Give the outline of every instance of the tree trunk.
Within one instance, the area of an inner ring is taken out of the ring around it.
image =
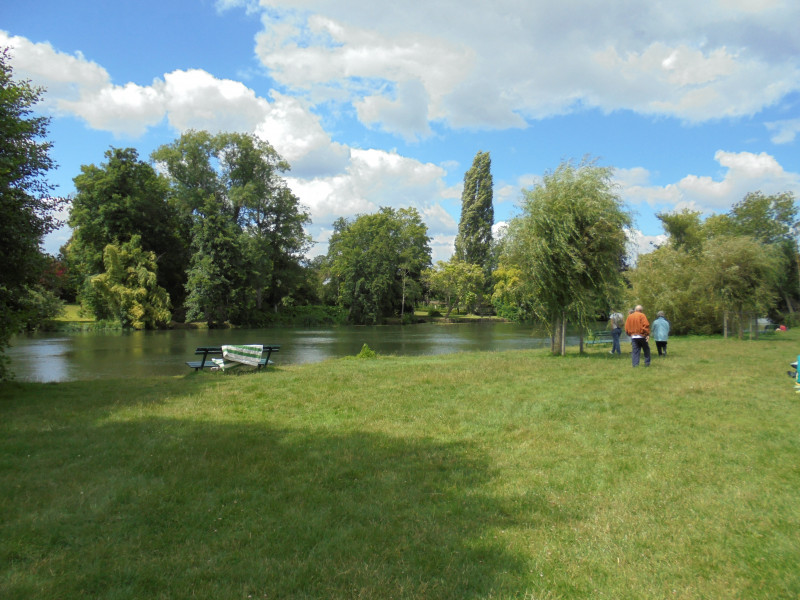
[[[788,294],[786,291],[783,292],[784,300],[786,302],[787,308],[790,314],[792,314],[795,312],[793,304]]]
[[[566,319],[562,313],[561,320],[561,354],[563,357],[566,353]]]
[[[405,300],[406,277],[404,275],[402,278],[402,295],[400,320],[402,325],[403,323]]]
[[[728,339],[728,312],[726,308],[723,313],[723,321],[724,339]]]

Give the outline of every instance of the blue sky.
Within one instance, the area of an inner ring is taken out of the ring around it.
[[[800,193],[800,38],[796,34],[800,5],[796,0],[677,0],[667,3],[644,0],[529,0],[390,2],[386,0],[165,0],[75,1],[28,0],[0,7],[0,46],[12,47],[14,73],[48,89],[39,110],[52,117],[50,134],[58,167],[49,177],[60,195],[74,194],[72,180],[84,164],[101,164],[108,147],[134,147],[145,160],[152,150],[191,129],[251,131],[269,141],[293,167],[287,181],[312,215],[313,254],[324,253],[334,219],[376,211],[380,206],[417,207],[428,225],[435,261],[449,258],[459,221],[462,178],[478,150],[491,153],[496,223],[500,225],[517,214],[522,191],[563,160],[594,156],[601,165],[614,167],[620,195],[635,217],[631,248],[645,251],[664,234],[655,213],[689,208],[708,214],[724,212],[751,191]],[[64,228],[46,238],[45,249],[54,253],[69,237]]]

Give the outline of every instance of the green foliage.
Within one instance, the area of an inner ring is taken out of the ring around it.
[[[691,253],[668,245],[640,257],[637,267],[628,273],[631,285],[629,304],[641,303],[649,315],[663,309],[669,317],[674,333],[717,333],[723,330],[724,316],[728,311],[737,317],[741,331],[746,314],[765,314],[774,301],[774,285],[778,262],[773,248],[759,243],[747,236],[721,236],[704,245],[702,252]]]
[[[793,194],[789,192],[767,196],[760,192],[752,192],[747,194],[741,202],[734,204],[729,214],[736,234],[749,236],[763,243],[772,244],[782,240],[793,240],[798,221],[798,211]]]
[[[488,279],[493,267],[491,263],[492,229],[494,222],[493,199],[493,179],[491,173],[491,160],[488,152],[477,152],[470,169],[465,173],[462,197],[462,207],[457,236],[455,240],[455,257],[462,262],[478,265],[482,270]]]
[[[215,327],[231,319],[240,304],[237,297],[237,290],[240,294],[244,284],[244,258],[240,233],[230,214],[215,209],[216,200],[212,197],[208,199],[204,207],[205,217],[196,219],[192,231],[192,256],[186,284],[187,294],[186,302],[187,320],[203,320],[211,327]]]
[[[493,274],[495,283],[491,301],[497,315],[503,318],[516,321],[527,321],[530,317],[526,310],[527,305],[524,293],[525,286],[522,277],[522,271],[515,267],[500,266]]]
[[[598,301],[609,303],[621,290],[620,264],[625,252],[626,239],[625,228],[630,225],[630,219],[614,189],[611,177],[613,170],[585,161],[576,167],[572,162],[563,162],[555,171],[546,173],[540,184],[524,192],[522,214],[511,221],[503,242],[502,267],[518,270],[514,285],[500,290],[499,299],[515,296],[518,305],[547,325],[556,335],[566,319],[586,329],[594,319]],[[553,337],[554,351],[565,348]]]
[[[40,329],[50,321],[60,316],[64,311],[65,303],[51,291],[40,285],[24,288],[21,300],[21,315],[20,319],[24,328],[29,331]]]
[[[162,146],[151,155],[168,173],[176,201],[186,219],[191,221],[192,255],[187,284],[188,294],[186,305],[188,318],[202,318],[211,324],[230,319],[237,324],[246,321],[253,310],[260,311],[268,303],[276,312],[285,298],[291,298],[303,283],[304,274],[300,261],[310,242],[303,228],[311,220],[281,175],[290,168],[271,145],[253,135],[234,133],[211,134],[204,131],[188,131],[172,144]]]
[[[400,209],[383,208],[376,214],[359,216],[352,223],[340,218],[336,223],[329,243],[328,266],[330,277],[329,285],[337,289],[337,303],[348,309],[348,320],[353,323],[372,324],[380,322],[383,318],[403,312],[406,301],[412,302],[419,293],[418,283],[422,271],[430,262],[430,250],[427,230],[416,209]]]
[[[668,235],[671,243],[676,249],[688,251],[700,251],[704,240],[703,227],[700,218],[701,212],[684,209],[679,212],[656,214],[657,218],[661,221],[665,231]]]
[[[106,272],[91,278],[92,286],[107,307],[108,313],[114,316],[123,326],[138,329],[150,329],[166,325],[171,317],[169,309],[169,297],[166,291],[157,284],[155,255],[151,252],[142,250],[139,236],[135,235],[127,242],[120,244],[110,244],[106,246],[103,258]]]
[[[443,301],[447,307],[446,318],[450,316],[452,309],[463,306],[473,308],[484,284],[484,273],[479,265],[461,261],[454,256],[448,261],[439,261],[435,267],[426,271],[424,275],[425,280],[433,295]]]
[[[709,245],[704,253],[711,287],[723,310],[733,312],[739,316],[739,337],[742,335],[745,314],[762,315],[774,304],[774,293],[779,257],[775,252],[775,248],[761,243],[747,236],[719,238]]]
[[[31,85],[29,81],[15,81],[10,63],[10,52],[7,48],[0,51],[0,252],[4,263],[0,271],[0,381],[11,377],[4,352],[10,338],[28,318],[32,290],[36,289],[47,266],[47,262],[39,249],[43,236],[57,227],[59,223],[54,215],[65,200],[52,196],[53,187],[47,183],[45,175],[55,165],[49,156],[51,143],[45,140],[49,118],[31,116],[34,105],[40,101],[43,90]]]
[[[377,358],[377,353],[373,350],[364,342],[360,351],[356,356],[356,358],[363,359],[373,359]]]
[[[639,302],[653,310],[664,310],[670,314],[674,332],[721,332],[727,323],[726,316],[735,317],[740,335],[750,316],[793,314],[800,298],[800,282],[797,246],[794,234],[797,224],[797,208],[791,193],[767,196],[757,192],[748,194],[727,213],[714,215],[701,222],[699,212],[687,211],[659,215],[669,236],[669,244],[650,254],[640,257],[638,266],[629,273],[632,286],[632,303]]]
[[[153,252],[158,259],[157,273],[159,285],[165,288],[175,303],[182,305],[188,260],[188,221],[181,219],[176,205],[169,200],[169,181],[156,173],[153,167],[139,159],[137,151],[131,148],[111,148],[105,152],[106,162],[99,166],[83,165],[80,174],[73,179],[77,191],[72,204],[69,223],[73,230],[72,236],[66,248],[66,253],[70,266],[80,280],[102,272],[104,268],[103,256],[107,245],[126,242],[139,235],[143,251]],[[84,302],[97,309],[94,299],[84,293]]]
[[[668,245],[646,254],[640,256],[636,267],[626,273],[631,286],[627,302],[628,307],[640,304],[644,307],[644,312],[652,319],[658,310],[663,310],[670,321],[672,334],[711,334],[721,330],[722,321],[718,303],[710,280],[704,276],[708,273],[704,255],[697,253],[689,253]]]
[[[342,307],[336,306],[308,305],[292,305],[290,306],[281,306],[277,312],[271,307],[264,307],[260,310],[254,309],[242,316],[241,325],[247,327],[260,328],[277,326],[288,327],[311,327],[320,326],[343,325],[347,323],[347,312]]]

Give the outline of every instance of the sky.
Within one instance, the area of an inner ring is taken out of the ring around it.
[[[59,196],[74,196],[73,179],[84,165],[102,165],[108,148],[135,148],[142,160],[189,129],[250,132],[268,141],[293,166],[285,178],[313,219],[307,230],[315,242],[308,256],[325,253],[334,220],[375,212],[381,207],[416,207],[428,227],[434,261],[450,258],[460,216],[463,178],[478,151],[491,153],[496,229],[521,212],[522,194],[565,161],[589,158],[612,169],[620,198],[633,217],[631,253],[646,252],[665,238],[657,213],[688,209],[707,215],[726,212],[749,192],[800,194],[800,4],[797,0],[495,0],[433,0],[400,2],[381,0],[28,0],[0,5],[0,47],[11,47],[14,79],[26,79],[46,90],[36,111],[51,118],[49,134],[57,167],[47,175]],[[48,235],[43,248],[54,255],[70,236],[68,227]]]

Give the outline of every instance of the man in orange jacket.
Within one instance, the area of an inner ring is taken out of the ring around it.
[[[632,347],[632,367],[638,367],[640,359],[640,353],[644,351],[645,363],[646,367],[650,365],[650,349],[648,344],[650,331],[650,325],[641,305],[637,305],[633,313],[628,316],[625,325],[625,331],[631,337]]]

